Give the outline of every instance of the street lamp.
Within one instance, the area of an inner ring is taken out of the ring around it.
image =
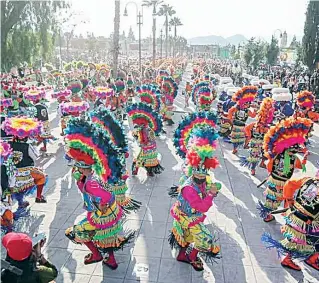
[[[131,1],[127,3],[125,7],[123,16],[128,16],[127,6],[130,4],[134,4],[136,8],[137,22],[138,27],[139,25],[139,68],[141,74],[142,72],[142,59],[141,46],[141,27],[143,24],[143,6],[141,6],[141,11],[139,11],[137,2]]]

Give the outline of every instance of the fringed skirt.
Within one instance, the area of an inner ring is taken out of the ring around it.
[[[232,130],[230,135],[232,144],[236,146],[238,146],[244,144],[245,140],[246,136],[245,138],[244,126],[233,125]]]
[[[141,149],[139,155],[137,156],[136,163],[137,167],[144,167],[148,172],[149,173],[159,174],[165,169],[160,165],[159,161],[158,154],[156,146],[156,143],[153,143],[153,144],[145,146],[141,146]]]
[[[16,179],[15,185],[13,189],[12,194],[29,193],[29,191],[33,189],[37,185],[44,185],[46,182],[46,176],[43,171],[35,167],[24,167],[22,168],[17,168],[17,173],[15,177]]]
[[[121,208],[120,208],[115,201],[114,204],[110,207],[103,213],[99,211],[92,212],[88,212],[87,217],[81,221],[76,225],[72,227],[67,229],[65,233],[68,238],[77,243],[83,243],[92,241],[99,249],[106,250],[115,250],[122,249],[126,243],[128,243],[133,237],[135,233],[126,234],[123,230],[123,212]]]
[[[265,191],[264,192],[265,197],[265,201],[263,204],[260,200],[257,209],[259,210],[261,218],[266,218],[268,214],[270,214],[272,211],[277,210],[283,200],[283,187],[285,183],[285,181],[276,180],[271,176],[269,176],[267,180],[267,185],[268,185]]]
[[[280,241],[273,239],[270,234],[263,234],[262,241],[270,248],[277,248],[278,253],[284,255],[288,254],[295,258],[304,259],[308,257],[316,252],[319,252],[319,221],[306,222],[309,218],[298,210],[293,211],[289,209],[286,213],[285,220],[286,224],[282,226],[281,231],[284,237],[284,239]]]
[[[220,127],[219,131],[220,135],[224,137],[228,137],[230,135],[232,127],[232,125],[229,119],[223,118],[221,118],[220,121]]]
[[[257,165],[260,161],[263,154],[263,149],[262,151],[263,144],[263,140],[261,139],[252,138],[250,142],[249,143],[249,155],[247,158],[243,157],[240,158],[241,164],[241,166],[244,166],[249,168],[250,169],[255,169]]]
[[[121,206],[125,213],[129,213],[128,214],[132,211],[136,211],[140,208],[142,203],[136,200],[131,198],[131,197],[126,195],[128,188],[125,180],[122,180],[117,183],[109,186],[111,192],[114,193],[116,200],[117,203]]]

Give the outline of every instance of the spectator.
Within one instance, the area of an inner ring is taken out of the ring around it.
[[[41,252],[41,249],[45,242],[45,238],[43,235],[39,235],[32,240],[28,235],[21,233],[16,233],[12,232],[5,235],[2,240],[2,244],[7,252],[6,261],[12,266],[21,270],[23,275],[18,275],[7,269],[2,270],[1,275],[1,282],[6,283],[49,283],[57,277],[58,272],[55,266],[47,261]]]

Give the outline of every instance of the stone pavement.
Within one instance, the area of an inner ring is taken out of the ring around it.
[[[63,158],[63,139],[47,148],[55,154],[39,160],[39,165],[45,169],[49,176],[48,190],[46,194],[49,204],[36,204],[32,201],[31,216],[19,224],[22,231],[33,233],[38,231],[45,232],[48,238],[44,252],[48,259],[56,265],[60,272],[57,283],[97,283],[101,282],[110,283],[158,282],[163,283],[194,283],[215,282],[220,283],[247,282],[252,283],[319,282],[318,272],[303,265],[303,272],[288,271],[282,268],[275,250],[266,250],[259,239],[264,231],[270,232],[275,238],[280,239],[280,223],[284,223],[282,217],[277,217],[278,222],[266,224],[262,222],[256,211],[256,202],[262,195],[262,189],[255,188],[266,176],[265,170],[257,168],[257,176],[251,177],[248,170],[239,166],[238,157],[232,155],[230,144],[221,143],[217,153],[221,166],[214,173],[217,180],[221,182],[223,187],[207,217],[208,226],[216,235],[221,246],[221,258],[214,264],[205,265],[205,272],[196,272],[188,265],[176,261],[169,247],[167,239],[172,221],[168,211],[172,203],[166,191],[172,185],[177,183],[181,173],[180,169],[181,161],[176,155],[171,139],[174,128],[166,128],[167,136],[158,138],[158,149],[162,156],[162,164],[165,168],[164,173],[154,178],[147,178],[145,172],[140,171],[140,175],[129,179],[129,191],[134,198],[143,202],[142,208],[129,216],[125,226],[137,231],[135,243],[115,255],[120,267],[115,271],[102,267],[102,263],[84,266],[83,259],[88,252],[85,246],[75,245],[64,236],[65,229],[75,224],[85,216],[80,195],[70,175],[70,169]],[[309,165],[306,166],[310,174],[314,174],[314,161],[319,159],[319,136],[318,125],[316,125]],[[60,130],[55,110],[57,105],[53,102],[50,106],[52,125],[55,136],[59,136]],[[130,133],[129,140],[132,152],[128,162],[129,169],[134,154],[137,148]],[[184,99],[180,93],[175,102],[177,109],[183,111]],[[183,114],[175,114],[174,119],[177,124]],[[189,79],[191,73],[186,71],[185,78]]]

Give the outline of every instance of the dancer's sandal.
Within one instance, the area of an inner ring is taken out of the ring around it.
[[[203,271],[204,269],[203,264],[200,258],[198,258],[197,256],[196,261],[191,261],[190,263],[195,270],[198,271]]]
[[[99,262],[103,260],[103,257],[101,256],[98,258],[94,258],[93,253],[89,253],[89,254],[85,256],[84,263],[86,265],[87,265]]]
[[[115,270],[118,268],[118,263],[117,265],[116,261],[112,260],[109,258],[104,258],[102,264],[103,264],[110,268],[110,269]]]

